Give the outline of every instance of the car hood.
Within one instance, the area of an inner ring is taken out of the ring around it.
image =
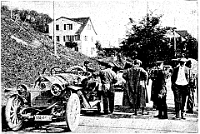
[[[75,81],[76,82],[79,78],[80,80],[80,76],[76,75],[77,74],[65,73],[61,73],[59,74],[55,74],[51,76],[44,75],[43,78],[47,79],[49,81],[53,84],[57,84],[61,85],[65,84],[66,85],[73,85]]]

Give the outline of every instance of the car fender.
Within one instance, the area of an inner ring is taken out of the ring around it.
[[[77,91],[82,89],[83,88],[79,86],[75,86],[72,85],[68,86],[67,87],[67,88]]]
[[[63,80],[58,78],[59,77],[53,76],[54,77],[50,76],[45,76],[45,78],[52,84],[50,85],[54,85],[57,84],[61,86],[67,83],[67,82]]]

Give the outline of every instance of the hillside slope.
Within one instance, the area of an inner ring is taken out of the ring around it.
[[[34,80],[37,76],[38,72],[41,72],[43,68],[47,68],[47,70],[55,66],[58,66],[62,68],[66,68],[70,66],[77,65],[83,65],[84,60],[89,60],[96,63],[86,56],[70,49],[68,49],[58,44],[57,54],[58,52],[59,57],[54,56],[54,50],[52,40],[51,40],[43,34],[35,31],[30,27],[28,23],[23,23],[19,21],[15,22],[15,21],[10,19],[6,13],[1,13],[1,86],[2,90],[8,87],[13,87],[20,83],[23,83],[28,85],[33,84]]]

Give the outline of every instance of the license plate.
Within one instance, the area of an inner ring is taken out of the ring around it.
[[[35,121],[52,121],[52,116],[50,115],[35,115]]]

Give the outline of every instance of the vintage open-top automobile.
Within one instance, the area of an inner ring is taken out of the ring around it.
[[[80,66],[76,66],[63,70],[58,67],[51,68],[50,74],[45,73],[45,68],[43,71],[36,79],[34,83],[33,87],[29,87],[23,84],[18,85],[15,89],[17,93],[10,96],[7,103],[5,110],[5,116],[8,126],[13,130],[18,130],[23,127],[24,122],[28,121],[41,122],[53,122],[53,121],[65,119],[67,128],[71,131],[74,131],[77,127],[79,123],[80,114],[81,110],[95,110],[100,111],[100,105],[101,99],[95,89],[96,89],[97,85],[95,81],[94,83],[93,81],[92,88],[88,88],[88,77],[92,75],[81,67]],[[5,90],[8,91],[9,89]]]

